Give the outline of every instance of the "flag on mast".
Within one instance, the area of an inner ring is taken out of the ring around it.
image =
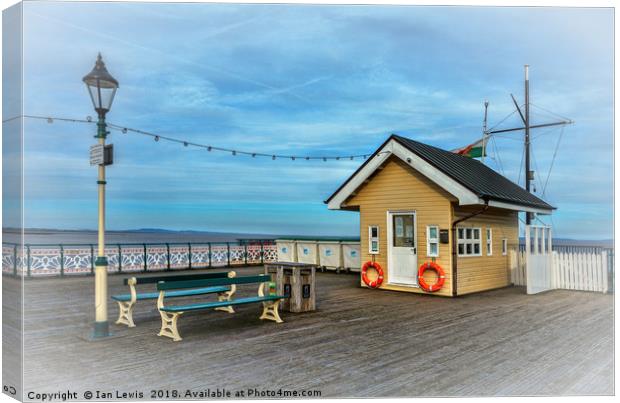
[[[452,150],[452,152],[471,158],[479,158],[483,156],[483,148],[484,150],[484,156],[486,156],[486,137],[464,147]]]

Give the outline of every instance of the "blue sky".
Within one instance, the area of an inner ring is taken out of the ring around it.
[[[262,5],[203,4],[55,3],[28,2],[24,6],[24,113],[83,118],[94,113],[81,79],[92,67],[97,51],[101,51],[109,70],[121,83],[108,121],[192,141],[257,152],[326,155],[372,153],[392,132],[447,149],[473,142],[480,136],[484,99],[490,100],[489,122],[492,127],[513,110],[510,92],[523,101],[523,64],[530,63],[532,103],[576,121],[565,130],[543,198],[559,208],[552,218],[556,237],[611,238],[613,225],[613,22],[612,9]],[[328,211],[323,202],[362,162],[358,161],[318,162],[262,159],[215,153],[114,131],[109,141],[115,144],[115,163],[108,171],[108,229],[157,228],[292,234],[358,235],[358,213]],[[25,125],[25,224],[31,227],[96,228],[96,169],[88,165],[88,148],[93,142],[94,126],[27,121]],[[496,138],[486,163],[517,182],[522,155],[521,133]],[[533,131],[535,185],[541,197],[560,130]],[[532,107],[533,124],[555,119],[542,109]],[[520,125],[515,114],[500,127]]]

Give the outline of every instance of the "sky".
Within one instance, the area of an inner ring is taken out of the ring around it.
[[[613,238],[613,13],[612,9],[574,8],[183,4],[26,2],[24,6],[24,110],[25,114],[77,118],[95,115],[81,78],[91,70],[100,50],[109,71],[121,83],[107,121],[193,142],[254,152],[317,156],[371,154],[392,132],[448,150],[480,139],[485,100],[489,101],[489,127],[519,127],[521,123],[514,109],[511,93],[523,104],[523,64],[530,64],[532,124],[545,123],[565,116],[576,122],[566,128],[532,130],[536,194],[558,208],[552,217],[540,217],[553,226],[556,237],[587,239]],[[112,230],[147,228],[309,235],[359,235],[359,213],[328,210],[323,201],[362,164],[363,160],[314,161],[261,158],[213,152],[113,130],[107,141],[114,144],[115,162],[107,171],[107,227]],[[89,166],[88,151],[96,131],[93,125],[28,120],[24,121],[25,226],[38,228],[95,229],[97,224],[96,168]],[[522,186],[523,132],[494,136],[485,163]],[[19,127],[19,121],[3,123],[4,136]]]

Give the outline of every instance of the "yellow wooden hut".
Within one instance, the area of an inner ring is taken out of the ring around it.
[[[503,287],[510,284],[509,251],[518,248],[518,211],[549,215],[555,208],[476,160],[393,134],[374,153],[369,159],[326,200],[329,209],[360,211],[360,234],[362,263],[375,262],[383,272],[382,281],[377,281],[379,271],[372,267],[366,271],[366,282],[360,278],[362,286],[376,286],[381,289],[420,293],[429,292],[443,296],[455,296]],[[434,263],[441,268],[444,283],[439,290],[425,291],[421,285],[438,283],[440,277],[436,270],[423,270],[422,279],[418,277],[420,266],[429,266]]]

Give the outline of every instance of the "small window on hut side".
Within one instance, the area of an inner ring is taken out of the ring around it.
[[[379,252],[379,226],[373,225],[369,227],[369,253],[372,254],[378,254]]]
[[[491,228],[487,228],[486,231],[486,252],[487,256],[492,256],[492,230]]]
[[[503,238],[502,241],[502,255],[507,255],[508,247],[508,240],[507,238]]]
[[[439,257],[439,227],[433,225],[427,227],[427,256],[432,257]]]

